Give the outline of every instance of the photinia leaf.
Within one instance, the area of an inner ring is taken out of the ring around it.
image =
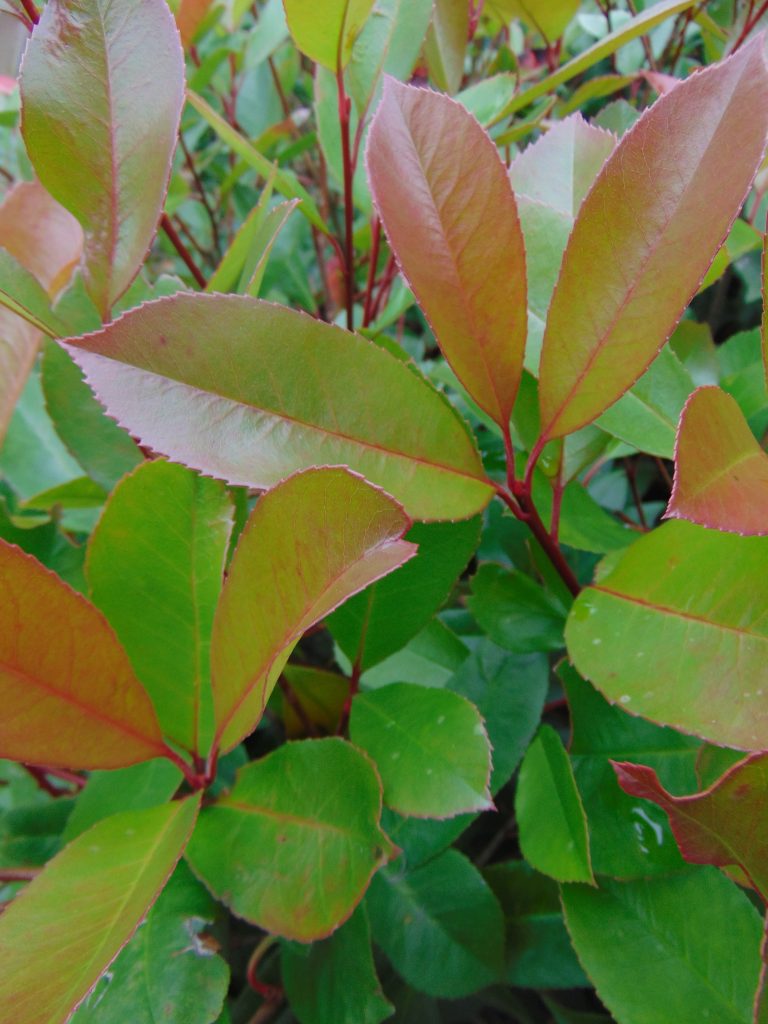
[[[404,86],[389,77],[385,82],[383,97],[370,131],[367,153],[368,176],[375,202],[402,271],[421,306],[452,369],[476,403],[506,430],[519,385],[527,331],[525,249],[514,196],[496,147],[471,114],[454,101],[433,91]]]
[[[63,1024],[132,935],[170,875],[192,831],[199,804],[196,797],[152,809],[119,813],[94,826],[59,853],[33,882],[6,908],[0,920],[0,1005],[13,1008],[13,1024]],[[51,970],[50,957],[55,949],[57,970]]]
[[[472,580],[472,595],[468,602],[470,610],[480,626],[497,645],[516,653],[562,649],[565,613],[559,602],[527,575],[519,571],[508,571],[497,565],[484,563]]]
[[[101,332],[70,340],[68,348],[106,409],[142,441],[171,458],[233,483],[259,488],[270,488],[296,471],[319,465],[346,465],[396,496],[414,518],[435,519],[467,518],[483,508],[492,495],[471,436],[451,406],[408,366],[373,343],[293,310],[247,297],[180,294],[132,310]],[[396,402],[401,414],[392,417],[392,402]]]
[[[557,733],[550,726],[543,726],[526,753],[520,769],[515,800],[515,810],[519,833],[520,848],[527,862],[537,870],[561,882],[594,882],[590,857],[587,821],[568,756]]]
[[[466,567],[479,542],[481,524],[478,517],[459,523],[415,524],[407,535],[408,541],[418,545],[418,554],[396,574],[380,581],[348,601],[328,619],[327,625],[336,641],[352,663],[358,662],[362,672],[403,648],[428,622],[447,599],[459,575]]]
[[[321,6],[314,0],[283,0],[289,30],[298,49],[312,60],[335,72],[345,67],[351,57],[353,46],[371,11],[375,0],[326,0]]]
[[[45,5],[25,54],[21,77],[22,129],[27,151],[41,181],[56,199],[79,220],[85,232],[85,276],[89,293],[104,319],[136,275],[154,235],[166,193],[184,96],[184,60],[177,30],[166,0],[53,0]]]
[[[340,737],[286,744],[267,756],[242,768],[230,793],[203,811],[187,852],[188,862],[212,892],[238,915],[272,933],[304,942],[326,937],[352,914],[375,872],[392,857],[393,847],[379,825],[381,810],[381,786],[371,760]]]
[[[118,768],[167,754],[151,702],[133,673],[129,660],[100,612],[29,555],[0,540],[0,703],[4,709],[0,722],[0,756],[26,762],[72,768]]]
[[[28,271],[5,249],[0,249],[0,305],[25,320],[37,330],[54,337],[68,333],[63,325],[52,312],[49,296],[34,276]]]
[[[394,1008],[384,996],[376,973],[371,947],[370,927],[363,907],[357,909],[350,919],[329,938],[311,945],[308,951],[297,949],[294,944],[284,944],[281,955],[282,980],[291,1009],[301,1024],[379,1024],[393,1013]]]
[[[372,691],[359,693],[352,702],[349,727],[351,741],[366,751],[376,763],[383,783],[385,804],[401,814],[417,817],[442,818],[493,808],[489,786],[491,771],[491,749],[483,721],[478,711],[468,700],[454,692],[406,683],[395,683]]]
[[[213,711],[209,650],[214,614],[221,590],[233,518],[232,505],[224,485],[177,465],[158,460],[142,464],[113,490],[89,542],[86,571],[93,602],[104,613],[117,634],[154,705],[163,732],[178,745],[203,756],[208,753],[213,733]]]
[[[420,867],[407,872],[400,861],[374,876],[366,901],[374,938],[402,977],[417,989],[437,997],[456,998],[470,994],[499,980],[503,972],[504,922],[499,903],[479,872],[467,858],[456,850],[448,850]]]
[[[288,664],[284,667],[280,683],[282,691],[282,715],[287,738],[292,739],[304,737],[308,734],[307,721],[322,734],[336,734],[349,692],[349,680],[342,675],[308,666]]]
[[[601,1000],[620,1024],[657,1024],[661,1021],[696,1024],[708,1019],[723,1024],[747,1024],[751,1019],[752,998],[758,982],[761,919],[743,892],[716,869],[701,867],[667,877],[621,883],[602,880],[599,889],[577,884],[562,887],[566,923],[576,951]]]
[[[555,43],[561,36],[579,9],[579,0],[550,0],[544,5],[536,3],[535,0],[496,0],[489,5],[497,16],[502,16],[506,25],[513,17],[522,18],[529,26],[537,31],[548,45]]]
[[[36,281],[48,299],[52,299],[66,282],[81,254],[83,242],[82,230],[76,220],[35,181],[16,184],[6,195],[0,207],[0,242],[11,258]],[[36,357],[40,340],[39,330],[7,309],[0,308],[0,379],[2,386],[0,393],[0,442],[4,437],[12,414]],[[37,293],[41,304],[44,298]]]
[[[671,333],[737,215],[762,158],[768,124],[768,74],[762,54],[762,40],[753,41],[724,62],[694,74],[656,102],[620,141],[581,207],[565,253],[561,274],[550,306],[540,366],[541,442],[568,434],[594,419],[625,392],[649,365]],[[676,257],[683,250],[685,261]]]
[[[175,18],[183,46],[189,46],[193,41],[212,4],[212,0],[179,0],[178,7],[175,12]]]
[[[682,521],[665,524],[634,543],[610,572],[576,599],[565,631],[569,655],[579,671],[613,702],[619,702],[625,710],[719,743],[750,751],[768,748],[768,690],[760,686],[768,651],[768,635],[763,584],[768,568],[768,540],[713,531]],[[652,666],[664,664],[662,676]]]
[[[350,596],[411,558],[416,548],[401,539],[410,524],[401,507],[388,495],[344,469],[315,469],[296,475],[260,499],[241,536],[221,596],[214,623],[211,653],[217,745],[229,750],[254,729],[289,654],[304,632]]]
[[[667,812],[673,832],[683,855],[689,862],[724,867],[735,864],[741,867],[764,901],[768,898],[768,823],[764,814],[768,795],[768,755],[758,752],[740,761],[704,791],[692,795],[674,796],[664,788],[653,769],[642,765],[614,761],[613,766],[620,785],[628,794],[655,802]]]
[[[454,0],[434,0],[432,19],[427,35],[424,50],[431,80],[443,91],[454,94],[460,87],[464,72],[464,62],[469,32],[470,13],[468,4]]]
[[[194,877],[186,864],[181,862],[138,930],[71,1019],[71,1024],[139,1024],[209,1024],[217,1018],[229,986],[229,970],[223,959],[215,953],[215,939],[209,945],[204,929],[217,918],[217,907],[208,893]]]
[[[768,535],[768,457],[755,438],[737,403],[730,395],[716,387],[701,387],[688,400],[681,417],[676,441],[674,485],[665,516],[687,520],[714,529],[748,535]]]

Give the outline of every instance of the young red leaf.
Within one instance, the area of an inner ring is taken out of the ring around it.
[[[217,742],[227,751],[254,729],[289,654],[303,633],[346,599],[407,561],[417,552],[415,546],[401,539],[411,524],[402,509],[391,497],[345,469],[315,469],[296,475],[260,499],[239,541],[216,613],[211,650]]]
[[[746,758],[728,770],[709,788],[693,795],[673,796],[661,784],[655,771],[651,767],[623,762],[612,762],[620,785],[630,795],[653,801],[668,813],[672,829],[683,856],[692,863],[722,866],[737,865],[741,867],[764,900],[768,900],[768,817],[765,812],[768,801],[768,754],[761,752]]]
[[[346,465],[395,496],[416,519],[468,518],[484,507],[493,493],[470,434],[450,405],[410,367],[367,340],[284,307],[242,296],[177,294],[133,310],[100,332],[69,340],[68,349],[109,413],[145,443],[170,458],[231,482],[266,490],[297,471],[320,465]]]
[[[768,125],[768,76],[760,37],[722,63],[695,74],[659,99],[621,140],[584,201],[566,250],[562,270],[550,307],[540,369],[542,442],[571,433],[597,417],[637,380],[664,344],[699,284],[740,209],[762,157]]]
[[[29,156],[43,184],[80,222],[85,231],[86,281],[89,293],[104,318],[136,275],[155,233],[166,191],[184,96],[184,63],[178,33],[166,0],[53,0],[45,5],[26,52],[21,77],[22,129]]]
[[[33,558],[0,539],[0,708],[0,756],[30,763],[77,769],[121,767],[168,754],[151,702],[135,676],[126,655],[101,613]]]
[[[686,404],[680,420],[676,442],[674,486],[665,515],[669,518],[686,519],[712,529],[760,536],[768,534],[768,457],[756,440],[735,400],[717,387],[701,387],[695,391]]]
[[[527,329],[525,249],[514,195],[496,147],[472,115],[456,102],[431,90],[404,86],[389,77],[385,82],[383,98],[371,128],[367,152],[367,168],[372,192],[392,248],[453,370],[476,402],[502,427],[507,426],[520,381]]]

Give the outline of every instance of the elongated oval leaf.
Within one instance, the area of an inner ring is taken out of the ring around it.
[[[182,747],[205,756],[214,731],[209,652],[214,613],[221,590],[233,513],[224,485],[201,477],[186,468],[161,461],[146,462],[114,489],[88,545],[87,576],[95,604],[104,612],[127,651],[136,672],[151,697],[164,733]]]
[[[758,753],[750,756],[731,768],[708,789],[692,795],[674,796],[665,789],[651,767],[617,761],[613,765],[620,784],[627,793],[655,802],[667,812],[673,832],[684,857],[693,863],[710,864],[722,867],[737,864],[743,869],[764,900],[768,897],[768,821],[764,812],[768,801],[768,754]]]
[[[217,897],[229,905],[236,914],[275,934],[305,942],[325,937],[348,918],[360,900],[374,872],[390,858],[394,849],[379,825],[382,789],[373,765],[366,756],[339,737],[284,745],[273,753],[241,770],[235,785],[226,797],[204,810],[186,855],[190,865]],[[228,850],[226,858],[221,856],[222,847]]]
[[[381,103],[371,128],[367,152],[368,174],[376,205],[398,261],[456,375],[476,402],[498,423],[506,428],[520,382],[527,329],[525,249],[514,195],[496,147],[475,119],[460,104],[430,90],[407,87],[387,77]]]
[[[297,47],[311,59],[333,71],[345,67],[351,56],[353,45],[371,10],[374,0],[325,0],[321,5],[314,0],[283,0],[289,30]]]
[[[768,749],[768,686],[762,687],[768,655],[768,620],[765,613],[765,581],[768,570],[768,540],[721,533],[681,521],[666,524],[637,541],[609,574],[576,598],[566,629],[568,651],[578,670],[609,698],[631,712],[726,745],[749,750]]]
[[[193,827],[199,803],[195,798],[148,810],[124,812],[105,819],[67,846],[4,912],[0,920],[0,1005],[4,1016],[16,1024],[63,1024],[134,932],[173,870]],[[51,970],[51,951],[56,950],[56,970]],[[12,1016],[5,1016],[12,1006]]]
[[[102,614],[28,554],[0,540],[0,707],[0,756],[33,763],[73,768],[118,768],[167,753],[150,700],[133,673],[131,665]]]
[[[401,507],[390,497],[344,469],[318,469],[295,475],[259,501],[240,539],[216,613],[211,653],[217,742],[229,750],[255,727],[285,662],[301,635],[348,597],[405,562],[415,553],[415,546],[401,540],[410,524]]]
[[[768,457],[756,440],[735,400],[717,387],[703,387],[696,390],[687,403],[681,417],[676,441],[674,486],[665,517],[686,519],[710,528],[750,535],[768,535]]]
[[[29,156],[44,186],[79,220],[85,231],[86,280],[90,296],[104,318],[136,275],[154,235],[166,192],[184,94],[184,65],[179,36],[165,0],[53,0],[45,6],[24,58],[21,80],[23,114],[22,129]]]
[[[464,71],[464,61],[469,31],[470,13],[469,6],[458,0],[435,0],[432,15],[432,20],[427,34],[424,51],[431,78],[439,88],[449,93],[455,93],[460,87]]]
[[[38,330],[52,337],[68,333],[52,311],[49,297],[37,279],[28,271],[5,249],[0,249],[0,305],[21,317]]]
[[[450,406],[409,367],[367,340],[283,307],[247,297],[178,294],[131,311],[101,332],[70,340],[71,353],[110,414],[151,447],[173,459],[233,483],[267,489],[297,471],[318,465],[346,465],[396,496],[414,518],[435,519],[466,518],[483,508],[492,494],[470,434]]]
[[[557,438],[578,429],[599,415],[639,378],[668,338],[731,227],[762,158],[768,126],[768,75],[758,39],[724,62],[693,75],[658,100],[620,141],[583,203],[567,247],[558,283],[550,307],[541,359],[540,394],[543,439]]]

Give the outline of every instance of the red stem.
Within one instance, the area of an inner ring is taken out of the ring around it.
[[[204,289],[206,285],[206,279],[195,263],[189,251],[179,235],[167,214],[163,213],[161,219],[161,226],[170,241],[196,281],[199,286]]]
[[[376,274],[380,248],[381,232],[381,222],[377,215],[372,224],[372,239],[368,274],[364,304],[363,323],[363,328],[367,327],[372,319],[373,293],[376,278]]]
[[[33,880],[39,874],[41,869],[37,868],[2,868],[0,871],[0,883],[28,882]]]
[[[344,256],[345,290],[347,329],[354,330],[354,293],[353,196],[354,165],[351,146],[350,131],[351,100],[346,93],[343,72],[340,61],[337,73],[338,105],[342,150],[344,190],[344,217],[345,223]]]
[[[33,0],[20,0],[21,3],[25,11],[33,24],[38,24],[40,19],[39,12]]]
[[[338,730],[338,735],[343,735],[347,729],[352,703],[359,690],[360,679],[362,673],[360,656],[358,656],[353,667],[349,682],[349,690],[340,716]]]
[[[768,0],[766,0],[760,7],[754,15],[750,17],[750,14],[753,8],[753,2],[750,6],[745,23],[739,36],[731,51],[733,53],[742,45],[750,33],[768,10]]]

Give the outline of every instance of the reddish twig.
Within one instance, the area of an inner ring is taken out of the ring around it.
[[[38,24],[40,19],[40,14],[33,0],[20,0],[21,3],[27,15],[34,24]]]
[[[346,93],[343,70],[339,59],[337,75],[338,107],[342,152],[344,192],[344,266],[346,315],[347,329],[354,330],[354,262],[353,221],[354,217],[353,196],[354,165],[351,146],[350,131],[351,100]]]
[[[380,248],[381,234],[381,221],[377,215],[372,222],[372,239],[367,282],[364,302],[363,323],[363,328],[367,327],[372,319],[373,297]]]
[[[753,14],[754,0],[750,4],[743,28],[732,48],[731,52],[735,52],[744,43],[751,32],[756,26],[760,20],[768,11],[768,0],[763,3],[755,13]]]
[[[194,181],[201,201],[207,213],[211,225],[214,244],[220,258],[223,251],[216,216],[208,198],[203,184],[196,169],[192,156],[185,142],[182,134],[180,132],[179,137],[179,143],[184,155],[186,164]]]
[[[33,880],[39,874],[41,869],[37,868],[2,868],[0,871],[0,883],[7,884],[18,882],[28,882]]]
[[[198,285],[204,289],[207,283],[205,277],[195,263],[189,251],[179,235],[167,214],[163,212],[160,224],[168,238],[187,267]]]

